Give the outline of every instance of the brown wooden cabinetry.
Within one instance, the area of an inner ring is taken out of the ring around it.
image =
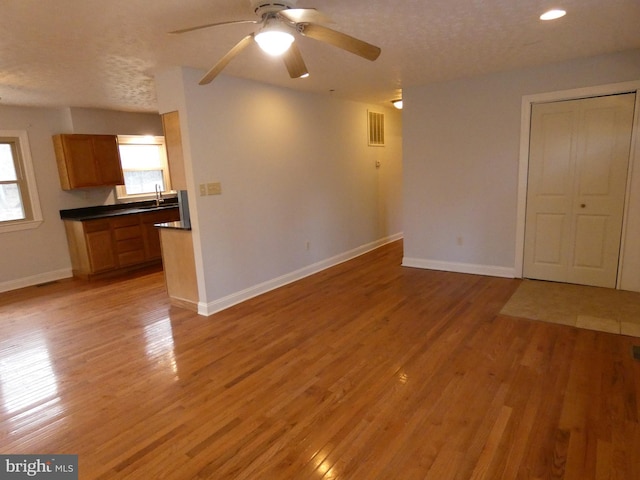
[[[157,260],[162,258],[160,239],[158,228],[154,226],[155,224],[181,220],[180,219],[179,211],[173,214],[172,218],[168,218],[165,211],[159,211],[142,215],[141,220],[142,234],[144,242],[145,259],[148,261]]]
[[[198,308],[199,296],[192,237],[192,232],[188,230],[165,228],[160,228],[160,240],[162,244],[162,256],[166,285],[171,304],[197,312]]]
[[[177,111],[162,114],[162,120],[165,139],[165,145],[166,149],[172,188],[175,190],[187,190],[187,186],[184,163],[179,115]]]
[[[92,220],[84,223],[84,239],[79,238],[79,245],[86,241],[87,259],[87,266],[91,272],[96,273],[112,270],[117,267],[116,259],[111,246],[111,232],[110,225],[108,220]]]
[[[100,219],[80,221],[76,220],[64,220],[72,263],[73,275],[85,279],[161,262],[161,256],[159,234],[154,224],[180,220],[177,207],[143,213],[121,215]]]
[[[110,221],[112,233],[114,251],[118,261],[118,266],[123,267],[143,263],[145,259],[144,244],[140,219],[141,215],[127,215],[120,217],[114,218]]]
[[[119,185],[124,184],[117,139],[115,135],[60,134],[59,134],[53,136],[53,140],[61,185],[62,189],[67,190],[78,188]]]

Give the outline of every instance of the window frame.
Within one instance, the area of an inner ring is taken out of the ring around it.
[[[35,176],[27,131],[23,130],[0,130],[0,140],[4,143],[10,143],[14,145],[14,164],[18,178],[17,182],[20,188],[21,199],[23,208],[25,215],[25,219],[8,220],[0,221],[0,233],[17,231],[21,230],[38,228],[42,223],[43,219]]]
[[[164,136],[140,135],[118,135],[118,145],[159,145],[159,149],[162,168],[163,180],[165,186],[165,190],[161,192],[163,195],[175,193],[171,185],[168,161]],[[116,197],[119,202],[134,201],[138,201],[151,199],[155,199],[155,193],[127,194],[126,189],[126,185],[116,185]],[[122,168],[124,177],[125,170],[126,169]]]

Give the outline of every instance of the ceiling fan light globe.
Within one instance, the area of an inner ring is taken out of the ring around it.
[[[552,9],[540,15],[540,19],[544,21],[546,21],[558,19],[566,15],[566,11],[561,9]]]
[[[288,50],[295,38],[290,33],[274,30],[265,30],[267,31],[262,31],[255,35],[255,40],[263,51],[268,54],[273,56],[277,56],[281,55]]]

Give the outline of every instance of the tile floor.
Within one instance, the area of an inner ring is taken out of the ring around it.
[[[586,286],[525,279],[503,308],[501,314],[573,326],[580,328],[640,337],[640,293]]]

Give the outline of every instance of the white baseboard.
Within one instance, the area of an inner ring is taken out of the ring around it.
[[[283,286],[349,260],[392,242],[402,238],[402,233],[398,233],[387,237],[367,244],[284,275],[234,293],[208,303],[199,302],[198,307],[198,312],[200,315],[209,316],[254,297]]]
[[[57,271],[47,272],[23,278],[0,283],[0,293],[27,287],[72,277],[72,272],[71,268],[65,268]]]
[[[424,259],[416,258],[404,257],[401,266],[444,271],[491,276],[509,278],[516,278],[514,268],[462,263],[454,262],[448,262]]]

